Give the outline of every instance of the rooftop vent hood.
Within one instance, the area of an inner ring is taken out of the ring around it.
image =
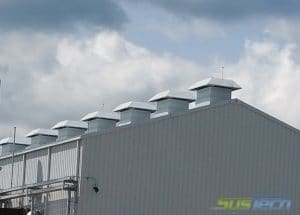
[[[74,137],[81,135],[86,131],[88,127],[87,123],[79,121],[73,121],[68,120],[57,123],[54,127],[53,125],[52,129],[58,130],[58,136],[57,141],[61,141]]]
[[[197,93],[197,98],[194,106],[197,107],[214,104],[231,100],[231,96],[232,92],[233,91],[241,89],[241,88],[237,83],[232,80],[228,79],[210,78],[207,79],[203,80],[196,83],[192,85],[189,89],[189,90],[198,92]]]
[[[88,114],[81,119],[81,121],[84,121],[88,123],[88,128],[87,133],[97,132],[102,131],[116,127],[116,123],[120,120],[120,114],[118,113],[108,112],[98,111],[96,112],[95,112]]]
[[[156,109],[154,105],[148,103],[138,102],[128,102],[123,104],[122,104],[113,110],[115,112],[120,112],[120,120],[117,124],[117,126],[122,126],[138,122],[143,121],[150,119],[150,115],[151,113],[156,111]]]
[[[50,143],[55,142],[58,136],[58,131],[49,129],[44,129],[38,128],[40,129],[36,129],[27,134],[26,137],[30,138],[31,140],[31,147],[37,147],[46,144]]]
[[[23,150],[28,146],[30,146],[30,140],[26,138],[16,138],[15,141],[15,145],[14,142],[14,138],[5,138],[1,140],[0,141],[0,155],[2,156],[7,154],[11,154],[11,153]]]
[[[191,102],[196,100],[195,99],[194,95],[190,92],[172,92],[168,90],[157,94],[150,99],[149,102],[156,102],[157,104],[157,111],[151,114],[151,118],[156,118],[158,117],[167,115],[171,113],[175,113],[182,112],[188,110],[190,101]]]

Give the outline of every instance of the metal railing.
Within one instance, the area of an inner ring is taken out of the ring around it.
[[[58,191],[77,191],[78,187],[78,177],[74,176],[69,176],[67,177],[61,178],[42,182],[38,183],[30,184],[22,186],[10,188],[8,189],[0,190],[0,202],[2,201],[20,198],[25,197],[29,197],[37,195],[42,194]]]

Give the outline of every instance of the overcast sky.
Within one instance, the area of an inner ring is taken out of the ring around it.
[[[300,0],[294,0],[160,0],[121,0],[117,1],[105,0],[0,0],[0,75],[1,79],[0,102],[0,138],[11,136],[13,127],[17,126],[17,136],[23,136],[31,130],[37,128],[49,128],[61,120],[78,120],[87,113],[102,109],[109,111],[121,103],[132,100],[146,101],[157,92],[168,89],[180,89],[185,90],[196,81],[212,76],[221,77],[220,67],[225,66],[224,77],[236,80],[243,88],[234,96],[296,127],[300,128],[300,55]]]

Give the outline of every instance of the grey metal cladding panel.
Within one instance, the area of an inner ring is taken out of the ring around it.
[[[11,187],[11,174],[12,168],[11,161],[12,163],[12,158],[8,158],[0,160],[0,166],[2,169],[0,172],[0,189],[6,189]],[[18,186],[22,185],[23,164],[23,157],[21,156],[15,156],[14,158],[14,162],[13,181],[13,186]]]
[[[67,213],[67,207],[68,201],[67,196],[68,196],[66,191],[60,191],[56,192],[50,193],[48,195],[49,198],[49,201],[47,206],[47,210],[46,210],[48,215],[66,215]],[[70,202],[71,214],[73,214],[72,212],[76,205],[74,197],[74,193],[71,197]]]
[[[38,182],[46,181],[47,179],[48,158],[48,153],[47,149],[42,149],[44,150],[39,150],[27,153],[26,156],[26,167],[25,180],[25,184],[40,183]]]
[[[51,166],[50,171],[50,179],[54,179],[61,178],[68,176],[75,176],[76,174],[76,159],[77,155],[76,146],[76,142],[72,142],[74,143],[69,143],[56,146],[52,148]]]
[[[283,211],[276,211],[275,213],[298,215],[300,211],[300,170],[298,166],[300,147],[299,133],[289,129],[238,103],[232,103],[211,108],[192,111],[187,114],[153,120],[143,124],[121,128],[107,134],[85,136],[83,141],[84,145],[83,156],[82,178],[87,176],[94,177],[101,188],[100,194],[96,194],[92,191],[93,181],[81,180],[80,214],[137,215],[183,215],[208,214],[212,215],[231,214],[223,211],[212,210],[219,197],[245,197],[262,196],[273,197],[284,196],[292,201],[292,207],[289,212]],[[238,212],[242,214],[275,214],[274,211],[250,211]]]
[[[14,158],[13,181],[13,187],[20,186],[22,186],[23,180],[23,156],[17,156]]]
[[[67,203],[67,199],[60,198],[66,195],[62,192],[60,191],[58,192],[50,193],[49,196],[49,201],[47,207],[47,214],[52,215],[65,215],[66,213]]]
[[[11,158],[7,158],[5,159],[1,159],[0,162],[0,167],[2,168],[0,172],[0,189],[5,189],[10,188],[11,184],[11,163],[12,159]]]

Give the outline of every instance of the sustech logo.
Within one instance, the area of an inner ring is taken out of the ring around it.
[[[253,210],[253,211],[258,210],[289,210],[291,207],[291,200],[285,198],[279,197],[240,197],[238,198],[219,198],[217,201],[217,206],[212,208],[214,210],[220,210],[225,211],[238,212],[242,210],[246,211]]]

